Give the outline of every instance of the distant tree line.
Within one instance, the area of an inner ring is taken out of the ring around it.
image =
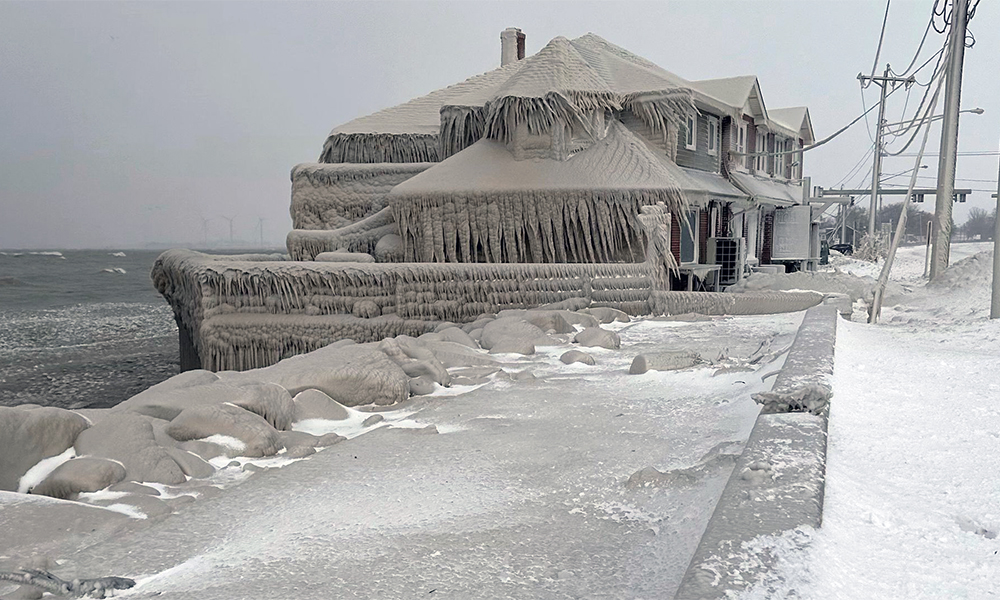
[[[953,237],[959,240],[992,240],[995,230],[996,208],[990,211],[974,206],[969,212],[967,220],[956,228],[953,222]],[[933,220],[933,213],[924,211],[910,204],[907,211],[906,238],[911,241],[922,241],[926,239],[927,224]],[[858,204],[849,208],[847,216],[847,228],[855,230],[859,236],[868,231],[868,209]],[[881,230],[883,223],[888,224],[894,233],[902,208],[902,203],[885,204],[878,212],[876,218],[876,230]],[[839,216],[835,218],[826,218],[823,223],[824,228],[839,230]]]

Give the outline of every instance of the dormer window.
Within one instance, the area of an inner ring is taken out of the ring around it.
[[[710,155],[714,155],[718,153],[719,120],[717,117],[711,116],[707,116],[708,134],[708,145],[707,150]]]
[[[688,112],[686,119],[686,132],[685,145],[686,149],[693,151],[697,149],[697,115],[693,112]]]

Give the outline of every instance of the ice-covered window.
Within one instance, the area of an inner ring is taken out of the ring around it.
[[[708,131],[708,153],[713,155],[718,153],[719,121],[717,117],[711,116],[707,117]]]
[[[697,115],[693,112],[688,112],[686,119],[685,136],[685,147],[689,150],[696,150],[697,146]]]

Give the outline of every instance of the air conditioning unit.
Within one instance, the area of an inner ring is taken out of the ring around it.
[[[745,239],[738,237],[727,238],[719,237],[709,237],[707,247],[707,263],[721,265],[718,275],[718,286],[727,286],[734,285],[742,280],[746,255]]]

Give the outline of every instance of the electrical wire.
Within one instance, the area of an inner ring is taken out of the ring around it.
[[[844,183],[853,177],[873,154],[875,149],[874,142],[857,163],[852,167],[850,171],[835,184],[831,187],[837,187]]]
[[[932,14],[929,20],[917,49],[909,65],[898,75],[904,77],[908,75],[910,70],[916,63],[926,41],[934,19],[934,15],[932,10]]]
[[[867,117],[868,109],[865,100],[865,93],[866,86],[862,81],[861,86],[861,98],[862,102],[863,114],[866,115],[865,118],[866,131],[868,134],[869,138],[873,145],[875,144],[875,139],[873,134],[871,130],[870,124]],[[869,79],[869,86],[871,82]]]
[[[871,77],[874,77],[877,69],[878,62],[883,44],[891,0],[886,0],[886,6],[877,49],[868,83],[866,84],[862,81],[862,87],[866,88],[871,85]]]
[[[897,151],[893,151],[885,150],[885,156],[899,156],[914,142],[921,124],[931,116],[928,112],[930,105],[925,109],[922,101],[920,106],[918,107],[915,119],[901,131],[899,132],[899,136],[905,135],[906,132],[912,129],[913,133],[903,146]],[[938,69],[936,76],[938,80],[937,84],[935,88],[934,97],[936,97],[946,78],[943,69]],[[941,56],[943,57],[947,56],[947,52]],[[930,91],[930,85],[927,90]]]
[[[797,149],[772,152],[748,153],[731,152],[732,155],[745,157],[772,156],[777,156],[791,154],[800,154],[823,145],[834,139],[861,120],[872,110],[879,105],[875,104],[863,113],[841,128],[825,138],[807,146]],[[900,88],[896,87],[889,91],[886,95],[887,98]]]
[[[963,152],[957,152],[957,156],[995,156],[1000,155],[1000,151],[967,151]],[[906,157],[912,157],[917,155],[913,153],[895,155],[893,156]],[[939,156],[939,153],[925,153],[924,156]]]

